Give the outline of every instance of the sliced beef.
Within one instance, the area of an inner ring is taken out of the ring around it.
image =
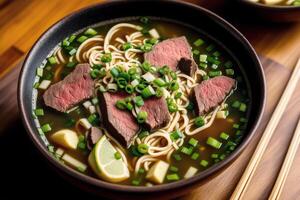
[[[128,95],[124,93],[111,93],[107,92],[103,93],[99,92],[99,98],[100,102],[99,102],[102,119],[105,127],[111,135],[115,137],[119,142],[128,147],[136,134],[138,133],[139,127],[134,117],[130,112],[121,110],[116,107],[115,105],[118,99],[119,100],[128,97]]]
[[[96,127],[92,127],[89,132],[88,132],[86,136],[87,146],[90,151],[93,147],[99,140],[103,134],[102,130]]]
[[[93,95],[94,82],[90,75],[90,64],[80,64],[76,66],[73,72],[68,75],[61,81],[50,86],[43,95],[44,101],[46,105],[55,109],[59,111],[64,112],[83,100],[89,98]]]
[[[156,130],[165,126],[169,123],[170,119],[170,117],[166,101],[165,100],[163,97],[159,98],[153,97],[144,101],[144,105],[141,108],[141,110],[145,111],[149,114],[145,123],[146,128],[152,131]]]
[[[193,76],[196,71],[197,67],[197,65],[193,59],[185,58],[186,57],[182,58],[181,58],[178,63],[177,67],[180,71],[189,76]]]
[[[176,71],[178,62],[181,58],[185,58],[193,60],[192,55],[191,48],[185,36],[180,36],[182,37],[178,37],[170,39],[165,40],[155,45],[153,48],[150,52],[144,54],[144,59],[150,63],[151,64],[157,67],[161,67],[165,65],[169,66],[172,70]]]
[[[232,90],[235,85],[235,80],[231,78],[224,76],[220,76],[206,80],[202,82],[194,88],[194,97],[196,105],[195,110],[197,115],[201,115],[209,111],[213,108],[214,108],[222,102],[225,98],[228,93]]]

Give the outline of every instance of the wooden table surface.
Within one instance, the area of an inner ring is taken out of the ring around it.
[[[200,199],[211,200],[228,199],[243,171],[255,147],[264,128],[272,113],[283,90],[297,59],[300,55],[300,23],[286,24],[269,24],[258,22],[237,20],[241,17],[224,14],[221,0],[212,0],[208,1],[200,0],[188,0],[208,8],[220,13],[224,17],[233,23],[249,40],[259,54],[268,57],[274,61],[263,59],[263,63],[267,81],[267,103],[265,112],[262,121],[255,137],[249,146],[237,160],[227,169],[221,174],[213,180],[195,190],[194,192],[179,199]],[[1,110],[0,139],[5,137],[5,134],[11,134],[8,128],[20,121],[16,107],[16,101],[15,86],[6,85],[4,81],[9,79],[16,83],[16,79],[19,69],[16,69],[17,64],[21,61],[37,38],[51,25],[64,16],[87,5],[102,2],[98,0],[0,0],[0,106]],[[267,199],[278,173],[299,116],[300,100],[300,90],[297,89],[281,121],[269,146],[247,191],[246,199]],[[300,170],[296,170],[300,167],[300,149],[295,160],[283,191],[281,199],[286,199],[291,200],[300,199]],[[4,90],[9,86],[13,89]]]

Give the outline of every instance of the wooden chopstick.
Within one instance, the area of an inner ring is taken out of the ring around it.
[[[300,118],[297,125],[297,126],[290,144],[288,151],[281,169],[271,193],[269,197],[269,200],[278,200],[282,191],[289,172],[292,165],[292,163],[296,154],[300,141]]]
[[[290,99],[297,84],[300,74],[300,58],[299,58],[288,83],[280,99],[278,104],[275,109],[267,126],[256,148],[254,153],[251,158],[245,170],[230,199],[231,200],[238,200],[242,198],[248,186],[261,159],[270,141],[275,129],[276,128],[281,117]]]

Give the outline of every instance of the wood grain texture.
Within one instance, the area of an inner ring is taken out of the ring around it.
[[[0,5],[0,11],[0,105],[0,140],[3,147],[8,148],[16,142],[12,141],[19,138],[23,141],[18,141],[25,154],[32,146],[26,139],[25,134],[18,115],[16,96],[16,90],[17,78],[20,68],[17,64],[24,56],[41,33],[58,20],[73,11],[94,3],[103,2],[100,0],[9,0]],[[211,200],[218,200],[227,199],[230,195],[243,172],[249,158],[252,153],[283,90],[296,60],[300,54],[300,23],[277,25],[257,22],[241,21],[229,9],[229,15],[223,9],[222,0],[187,0],[212,9],[231,21],[235,26],[245,34],[258,52],[277,61],[277,63],[267,59],[262,59],[267,79],[267,104],[263,119],[253,140],[249,146],[233,164],[215,179],[200,187],[186,197],[179,198],[185,200],[196,200],[200,199]],[[300,101],[300,92],[298,88],[292,98],[286,111],[262,160],[246,194],[248,200],[266,199],[275,181],[286,152],[299,115]],[[300,199],[300,173],[299,169],[300,163],[300,152],[299,149],[280,199],[295,200]],[[39,170],[39,166],[45,166],[34,159],[30,159],[27,170],[42,175],[43,170]],[[63,190],[67,187],[57,178],[56,182]],[[38,156],[29,152],[25,156]],[[15,160],[10,161],[15,164]],[[68,191],[76,190],[72,188]]]

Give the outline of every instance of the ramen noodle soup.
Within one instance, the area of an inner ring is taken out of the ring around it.
[[[38,131],[53,156],[63,164],[85,174],[109,182],[137,186],[151,186],[173,182],[192,177],[225,159],[236,149],[243,138],[251,103],[247,82],[238,63],[222,45],[194,28],[176,22],[155,18],[140,17],[124,21],[106,23],[85,29],[66,38],[50,53],[41,66],[37,68],[33,94],[33,113]]]

